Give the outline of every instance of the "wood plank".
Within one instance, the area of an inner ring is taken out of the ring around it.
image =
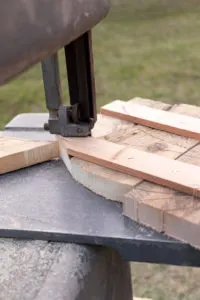
[[[93,136],[117,143],[130,145],[137,149],[159,154],[171,158],[176,158],[198,142],[196,140],[184,137],[145,127],[146,126],[132,124],[128,122],[114,118],[100,115],[93,131]],[[133,189],[134,186],[139,184],[142,180],[139,178],[135,177],[94,164],[74,157],[70,159],[68,159],[66,151],[62,153],[62,157],[68,169],[71,173],[74,179],[85,186],[89,189],[107,199],[122,202],[124,201],[124,195]],[[168,104],[148,99],[135,98],[129,101],[135,103],[141,103],[151,107],[155,107],[166,110],[168,110],[172,107]],[[187,114],[198,114],[198,108],[197,110],[192,106],[187,105]],[[182,113],[182,105],[176,105],[171,108],[174,111]],[[128,207],[133,204],[126,201],[125,212],[127,214],[133,210]]]
[[[136,133],[139,126],[128,121],[120,119],[121,118],[111,116],[111,117],[103,114],[99,114],[98,117],[97,121],[94,128],[92,132],[92,136],[95,137],[100,137],[114,142],[119,143],[123,142],[124,139],[130,137],[131,135]],[[133,105],[132,104],[136,105],[138,104],[145,105],[145,107],[155,107],[158,109],[165,110],[169,110],[172,106],[169,104],[158,101],[155,101],[150,99],[140,98],[136,97],[128,101],[129,105]],[[112,103],[116,103],[119,101],[115,101]]]
[[[129,214],[131,214],[131,218],[158,231],[188,243],[195,247],[200,248],[200,202],[196,195],[190,196],[183,193],[176,192],[176,191],[143,181],[142,183],[136,187],[127,195],[132,206],[132,211],[129,210]],[[194,164],[200,167],[200,144],[190,151],[185,155],[183,155],[184,161],[189,155],[191,164],[192,156],[194,159]],[[198,165],[197,162],[197,158],[196,154],[198,151]]]
[[[169,207],[169,204],[163,213],[164,225],[164,230],[167,234],[171,236],[187,242],[196,247],[200,249],[200,202],[197,195],[189,196],[179,193],[177,198],[173,207]],[[200,145],[197,145],[192,149],[180,158],[180,161],[184,162],[188,162],[195,165],[200,167]],[[180,204],[180,200],[178,201],[179,196],[179,199],[184,199],[184,203]],[[173,191],[171,198],[175,195]]]
[[[4,137],[0,137],[0,174],[2,174],[20,169],[29,166],[49,160],[54,158],[59,157],[59,154],[57,141],[51,142],[39,142],[26,140],[2,136]]]
[[[167,158],[159,155],[138,150],[126,145],[120,145],[107,141],[91,137],[87,138],[64,138],[60,137],[60,147],[66,150],[69,155],[115,170],[129,175],[138,177],[138,178],[147,180],[154,183],[175,189],[182,192],[193,195],[194,193],[199,196],[200,194],[200,168],[196,166]]]
[[[110,103],[106,105],[101,108],[101,114],[116,117],[126,121],[139,124],[156,129],[157,129],[184,136],[200,140],[200,119],[195,117],[184,115],[169,111],[165,111],[155,108],[148,107],[144,105],[131,103],[132,102],[125,102],[118,100]]]
[[[107,199],[122,202],[125,194],[141,181],[141,179],[104,167],[74,157],[69,159],[65,150],[61,155],[64,162],[74,179],[92,191],[102,196]],[[133,142],[133,146],[144,151],[148,147],[156,149],[155,145],[160,144],[163,132],[159,132],[152,141],[148,140],[145,144],[146,138],[143,139],[145,126],[136,125],[126,121],[103,115],[97,115],[97,121],[92,132],[92,137],[99,138],[121,144],[127,143],[128,144]],[[167,147],[165,143],[165,152],[172,156],[176,155],[182,150],[192,145],[191,139],[188,139],[188,143],[181,142],[183,137],[180,137],[178,141],[173,138],[171,134],[168,134],[169,142]],[[149,99],[135,98],[129,101],[134,101],[134,103],[141,103],[147,106],[168,110],[171,106],[169,104]],[[141,144],[137,141],[141,140]],[[145,135],[149,133],[145,133]],[[128,141],[129,137],[130,141]]]

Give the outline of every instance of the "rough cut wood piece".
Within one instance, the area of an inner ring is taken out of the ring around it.
[[[192,245],[200,249],[200,202],[195,193],[194,193],[193,197],[178,193],[178,197],[175,198],[175,202],[173,208],[168,205],[163,215],[164,223],[164,230],[167,234],[180,239],[183,241],[186,241]],[[197,145],[192,149],[180,158],[180,161],[187,162],[195,165],[200,167],[200,145]],[[171,198],[175,195],[173,190]]]
[[[135,149],[126,145],[121,145],[107,141],[91,137],[85,138],[64,138],[60,137],[60,147],[66,150],[68,155],[106,167],[129,175],[168,187],[191,195],[195,194],[200,196],[200,168],[197,166],[170,159],[166,158],[162,156]]]
[[[167,235],[188,243],[200,249],[200,202],[195,193],[191,196],[185,195],[187,194],[177,192],[171,189],[165,188],[159,185],[153,184],[146,181],[143,181],[130,192],[126,196],[124,200],[124,214],[137,221],[152,228],[157,230],[157,231],[166,233]],[[200,167],[200,146],[198,141],[185,151],[179,156],[178,160],[195,165]],[[200,116],[200,108],[189,105],[176,105],[173,109],[179,109],[180,113],[191,115]],[[185,141],[192,140],[184,137]]]
[[[4,137],[0,137],[0,174],[6,173],[12,171],[13,171],[42,162],[59,157],[59,151],[57,141],[51,142],[41,142],[31,141],[8,137],[2,136]]]
[[[177,192],[148,182],[144,182],[127,195],[129,198],[129,207],[125,208],[131,218],[160,232],[166,233],[167,235],[188,243],[200,249],[200,201],[195,194],[192,196],[187,196],[186,194]],[[191,159],[194,159],[194,164],[200,166],[200,144],[183,156],[180,160],[189,158],[191,163]],[[132,205],[132,211],[130,206],[130,205]],[[198,164],[197,161],[197,156],[198,158]]]
[[[132,187],[142,181],[138,178],[131,176],[103,167],[97,165],[74,157],[69,159],[65,152],[61,151],[61,155],[64,162],[74,179],[96,193],[110,200],[122,202],[125,194],[132,189]],[[97,121],[92,132],[92,136],[98,138],[121,144],[125,142],[139,149],[144,150],[149,147],[152,149],[152,152],[160,151],[160,139],[162,138],[159,133],[150,140],[145,138],[148,134],[145,127],[121,120],[103,115],[98,115]],[[141,103],[147,106],[168,110],[171,106],[168,104],[149,99],[137,98],[133,98],[134,103]],[[165,147],[165,152],[169,154],[171,158],[182,150],[178,144],[176,147],[176,140],[170,137],[169,145]],[[181,137],[179,142],[181,145]],[[186,142],[184,147],[187,147]]]
[[[148,107],[144,105],[131,103],[132,102],[125,102],[118,100],[110,103],[106,105],[101,108],[101,114],[106,114],[104,115],[116,117],[126,121],[139,124],[156,129],[167,131],[175,134],[193,138],[199,140],[200,140],[200,119],[195,117],[184,115],[169,111],[164,111],[160,109]]]

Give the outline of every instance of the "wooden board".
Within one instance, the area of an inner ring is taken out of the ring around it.
[[[60,138],[60,147],[66,150],[68,155],[112,169],[129,175],[155,183],[192,195],[200,196],[200,168],[197,166],[183,162],[170,159],[157,154],[150,153],[136,149],[127,145],[122,145],[100,139],[92,138],[94,137],[82,138]]]
[[[160,109],[148,107],[144,105],[127,102],[119,101],[121,100],[117,100],[113,102],[106,105],[101,108],[101,113],[105,115],[110,116],[116,117],[126,121],[143,125],[156,129],[163,130],[169,132],[187,137],[190,137],[195,139],[200,140],[200,119],[198,118],[180,114],[173,112],[168,111],[164,111]]]
[[[171,189],[166,188],[132,176],[128,175],[75,158],[68,158],[65,152],[65,158],[67,158],[67,166],[75,179],[95,192],[102,194],[109,199],[111,195],[113,200],[123,202],[124,214],[133,219],[151,227],[158,231],[162,231],[171,236],[190,243],[190,244],[200,248],[200,243],[196,238],[199,231],[199,227],[197,223],[200,219],[200,215],[198,211],[199,200],[194,197],[179,193]],[[194,139],[181,136],[154,129],[148,128],[142,125],[138,125],[104,115],[100,115],[93,132],[93,136],[99,139],[102,139],[123,145],[129,145],[134,146],[134,149],[143,150],[147,152],[154,153],[173,159],[182,159],[192,153],[193,149],[197,149],[191,156],[189,163],[193,160],[196,165],[200,161],[200,157],[197,150],[198,141]],[[161,109],[167,110],[196,117],[200,117],[200,108],[185,104],[171,106],[164,103],[147,99],[141,99],[137,98],[130,101],[132,103],[136,102]],[[186,235],[186,230],[181,229],[182,224],[182,214],[190,214],[192,207],[197,210],[196,225],[196,237],[193,233],[193,229],[190,220],[189,231]],[[176,222],[176,227],[173,227],[173,222]],[[173,215],[173,221],[170,219]]]
[[[0,137],[0,175],[8,172],[13,171],[29,166],[49,160],[54,158],[59,157],[58,145],[56,141],[54,142],[40,142],[25,140],[9,137],[2,136],[4,137]]]
[[[128,211],[131,217],[141,223],[163,232],[170,236],[186,242],[200,249],[200,202],[196,195],[190,196],[162,187],[158,185],[153,185],[148,182],[144,182],[131,191],[127,197],[129,203],[129,207],[126,207],[126,212]],[[180,160],[189,162],[194,164],[200,166],[200,145],[198,145],[183,155]],[[130,207],[130,202],[132,205],[132,210]]]
[[[66,151],[61,151],[61,156],[68,169],[72,174],[73,178],[97,194],[101,195],[107,199],[122,202],[124,195],[132,189],[136,184],[140,182],[140,179],[135,177],[124,174],[120,172],[116,171],[76,158],[67,159]],[[127,144],[133,144],[136,148],[145,150],[148,146],[159,149],[160,136],[155,136],[149,144],[149,139],[146,144],[146,134],[144,139],[144,126],[136,126],[125,121],[118,119],[102,115],[98,115],[98,119],[92,132],[92,136],[94,137],[103,139],[117,143],[122,144],[125,139]],[[166,110],[170,108],[171,105],[149,99],[134,98],[136,99],[132,100],[136,103],[142,103],[148,106],[161,108]],[[172,137],[172,142],[166,150],[170,157],[177,153],[180,150],[178,145],[177,148]],[[132,141],[128,141],[129,138],[134,140]],[[158,147],[154,147],[154,145],[158,145]],[[141,141],[141,143],[137,141]]]

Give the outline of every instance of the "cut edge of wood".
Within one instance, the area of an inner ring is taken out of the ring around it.
[[[5,154],[3,154],[4,149],[2,145],[2,153],[0,159],[0,174],[4,174],[15,171],[47,161],[59,158],[59,151],[58,142],[56,141],[51,142],[47,141],[48,142],[40,141],[33,141],[23,140],[22,138],[8,137],[4,136],[4,138],[0,137],[0,141],[4,141],[4,147],[6,147],[6,142],[12,143],[17,142],[18,149],[16,149],[16,152],[10,152],[6,155],[6,148],[5,150]],[[15,146],[13,143],[13,148]]]
[[[78,138],[67,139],[60,137],[60,147],[64,149],[68,155],[80,159],[126,174],[166,187],[191,195],[200,196],[200,187],[197,181],[198,175],[200,178],[200,168],[194,165],[164,157],[159,155],[138,150],[131,147],[128,147],[103,140],[92,138],[93,137],[84,138],[84,148],[83,146],[82,139]],[[154,165],[153,162],[166,167],[161,170]],[[99,149],[103,149],[107,154],[102,153]]]
[[[178,232],[173,232],[169,227],[169,223],[168,221],[165,227],[163,221],[164,219],[163,212],[158,210],[155,214],[156,218],[154,223],[150,222],[147,222],[150,220],[146,220],[146,213],[151,210],[152,212],[152,207],[149,206],[147,210],[145,207],[145,203],[141,203],[140,208],[140,220],[135,217],[137,216],[133,217],[132,213],[129,209],[127,214],[124,210],[123,214],[136,221],[138,221],[142,224],[154,229],[159,232],[163,232],[168,236],[170,236],[182,241],[188,243],[197,248],[200,246],[198,242],[193,241],[192,236],[187,240],[184,235],[180,236]],[[178,109],[178,113],[183,114],[198,116],[199,115],[198,110],[199,109],[197,106],[196,112],[194,112],[195,108],[194,106],[187,107],[190,105],[185,105],[184,109],[181,109],[181,108],[183,104],[181,104],[172,107],[172,111]],[[198,141],[193,140],[185,138],[186,141],[191,141],[192,145],[189,143],[184,144],[185,150],[181,155],[185,152],[189,152],[190,148],[196,146],[198,143]],[[128,202],[133,206],[136,212],[138,208],[137,202],[136,200],[135,206],[133,202]],[[169,143],[172,141],[173,144],[174,142],[173,140],[169,139]],[[173,213],[169,213],[169,217],[171,217]],[[167,134],[164,131],[161,137],[163,137],[163,134]],[[113,117],[109,117],[114,120],[115,119],[117,119]],[[181,140],[182,141],[179,136],[180,142],[177,143],[180,144]],[[144,126],[140,126],[143,130]],[[123,207],[125,207],[124,204],[126,203],[123,203]],[[174,138],[176,138],[176,135],[174,135]],[[175,160],[178,157],[174,157]],[[95,165],[92,162],[91,165]],[[178,218],[176,222],[179,222]],[[75,159],[76,161],[76,158],[72,158]],[[84,186],[84,181],[83,184]],[[133,212],[133,207],[132,210]],[[187,236],[188,238],[188,233]]]
[[[124,199],[124,195],[131,191],[133,187],[133,182],[135,185],[135,179],[131,176],[125,175],[125,180],[123,180],[123,174],[112,170],[78,158],[70,156],[63,147],[59,147],[60,151],[60,157],[69,172],[75,181],[79,183],[89,190],[100,196],[104,197],[105,199],[117,202],[122,203]],[[118,173],[119,177],[119,181],[115,181],[115,176],[114,179],[111,175],[112,173],[116,176],[116,173]],[[102,176],[99,176],[99,169],[95,169],[94,166],[98,168],[102,168]],[[91,173],[89,173],[87,169],[91,167]],[[108,171],[107,175],[104,171]],[[59,143],[60,146],[60,140]]]

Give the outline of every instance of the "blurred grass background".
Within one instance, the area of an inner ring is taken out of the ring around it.
[[[96,82],[97,102],[98,108],[102,105],[115,99],[127,100],[136,96],[145,97],[172,103],[183,103],[200,104],[200,0],[111,0],[112,9],[108,17],[93,30],[93,44]],[[133,263],[132,270],[135,296],[151,297],[155,300],[179,299],[200,300],[200,286],[198,282],[200,275],[200,270],[193,268]],[[7,85],[0,88],[0,128],[16,114],[24,112],[38,112],[45,111],[44,93],[40,65],[37,65]],[[64,97],[67,102],[68,96],[66,77],[62,52],[60,52],[61,70]]]

